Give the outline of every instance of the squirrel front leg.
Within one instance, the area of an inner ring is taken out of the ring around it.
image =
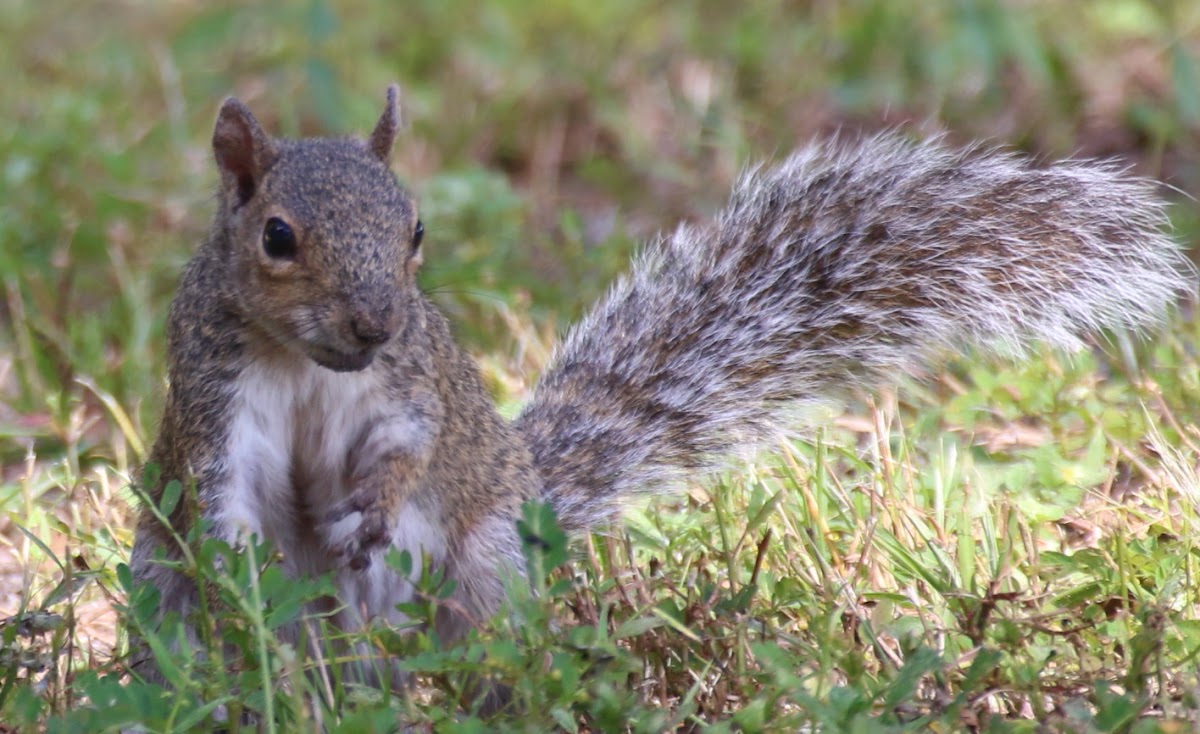
[[[391,544],[403,509],[426,482],[437,431],[437,410],[410,409],[403,414],[376,421],[351,449],[348,463],[347,495],[334,503],[320,518],[318,529],[327,548],[343,563],[353,570],[362,571],[370,566],[372,554]]]

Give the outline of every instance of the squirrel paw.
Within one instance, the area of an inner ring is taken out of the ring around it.
[[[353,570],[358,571],[364,570],[370,566],[372,553],[386,546],[390,541],[388,517],[384,506],[372,494],[361,491],[357,491],[335,504],[324,516],[317,526],[324,538],[326,547]]]

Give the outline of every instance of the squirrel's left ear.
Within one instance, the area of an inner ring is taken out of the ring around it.
[[[399,89],[397,85],[393,84],[388,87],[385,108],[374,129],[368,141],[368,150],[386,164],[389,163],[393,145],[398,133],[401,123],[398,101]]]

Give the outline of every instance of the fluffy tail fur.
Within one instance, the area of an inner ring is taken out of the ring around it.
[[[1140,328],[1157,322],[1191,281],[1190,268],[1164,229],[1168,222],[1152,182],[1130,177],[1110,164],[1066,161],[1040,170],[1019,155],[978,149],[956,152],[937,142],[914,144],[886,134],[851,146],[829,144],[808,146],[774,169],[751,171],[737,186],[726,209],[710,225],[684,226],[647,248],[628,275],[568,334],[518,422],[544,480],[545,495],[568,529],[588,529],[611,519],[625,498],[657,489],[689,472],[717,467],[724,457],[777,434],[788,407],[827,397],[848,386],[870,388],[918,368],[942,351],[972,346],[1018,354],[1036,340],[1072,349],[1086,332],[1113,327]]]

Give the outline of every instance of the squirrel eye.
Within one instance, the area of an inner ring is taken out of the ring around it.
[[[263,231],[263,238],[262,243],[264,252],[273,259],[294,259],[297,253],[297,245],[295,235],[291,227],[281,219],[273,217],[267,221]]]
[[[422,222],[418,220],[415,226],[412,238],[412,247],[414,251],[419,247],[423,239],[424,231],[424,227]]]

